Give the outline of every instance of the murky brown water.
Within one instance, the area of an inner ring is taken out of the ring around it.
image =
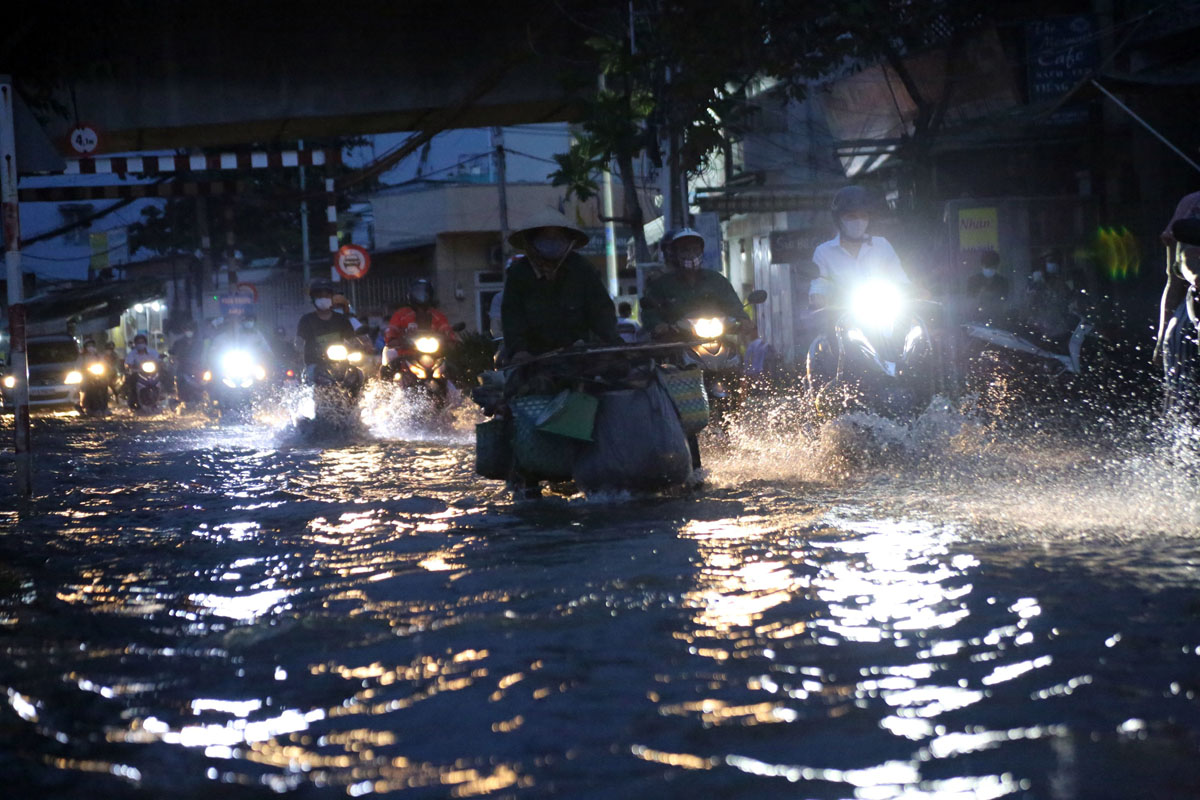
[[[380,409],[357,441],[308,446],[265,424],[223,428],[200,420],[54,419],[38,425],[38,499],[18,507],[7,493],[0,525],[0,771],[12,797],[331,797],[403,792],[414,797],[647,797],[980,798],[1182,797],[1200,795],[1200,571],[1198,476],[1194,447],[1061,436],[1037,430],[1000,436],[946,413],[930,413],[912,430],[865,418],[806,429],[784,408],[736,433],[732,444],[710,450],[708,484],[680,498],[560,498],[514,508],[495,482],[476,480],[466,437],[450,431],[423,443]]]

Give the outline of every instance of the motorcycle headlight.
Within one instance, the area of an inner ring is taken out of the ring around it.
[[[10,389],[14,388],[16,384],[16,379],[14,375],[8,375],[3,377],[3,387]]]
[[[851,312],[861,324],[874,326],[891,324],[904,307],[904,294],[898,286],[890,281],[878,280],[865,283],[856,288],[851,297]]]
[[[432,354],[437,353],[440,348],[440,342],[436,337],[428,336],[420,337],[415,340],[414,345],[417,351],[424,354]]]
[[[212,374],[210,370],[205,370],[202,376],[202,380],[205,382],[210,382],[212,379]]]
[[[347,358],[350,363],[357,363],[361,362],[363,358],[363,354],[357,350],[353,352],[349,352]]]
[[[242,350],[232,350],[225,353],[221,358],[221,370],[223,374],[236,379],[247,377],[261,367],[255,363],[255,360],[249,352]]]
[[[73,370],[68,372],[65,378],[64,383],[68,385],[81,384],[83,377],[81,372],[77,370]]]
[[[265,381],[267,374],[265,368],[260,365],[255,367],[254,374],[255,379],[259,381]]]
[[[157,370],[157,366],[155,362],[151,361],[146,361],[141,364],[141,370],[147,374],[154,374]]]
[[[93,375],[98,377],[104,375],[106,371],[105,365],[100,362],[94,362],[87,367],[88,372]]]
[[[706,340],[713,340],[721,337],[724,333],[724,322],[719,318],[700,318],[692,321],[693,332],[698,338]]]
[[[331,360],[336,361],[346,360],[349,353],[345,345],[340,344],[330,345],[326,352],[326,356]]]

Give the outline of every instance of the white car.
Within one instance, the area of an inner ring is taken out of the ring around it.
[[[75,408],[79,401],[79,391],[83,376],[80,350],[74,338],[68,335],[32,336],[26,341],[29,367],[29,408]],[[16,377],[11,374],[11,353],[6,360],[3,376],[0,380],[2,404],[6,411],[12,410]]]

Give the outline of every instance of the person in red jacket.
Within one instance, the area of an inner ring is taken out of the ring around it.
[[[387,347],[405,351],[408,347],[407,339],[416,331],[432,331],[441,335],[448,341],[456,341],[456,336],[446,315],[434,307],[432,290],[429,282],[423,278],[411,285],[408,296],[408,305],[397,310],[390,319],[385,336]]]

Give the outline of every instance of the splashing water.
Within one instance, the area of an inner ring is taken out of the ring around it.
[[[986,415],[962,411],[940,397],[912,422],[901,422],[858,411],[824,418],[805,397],[762,402],[737,414],[724,433],[707,434],[709,479],[718,486],[729,487],[752,482],[797,484],[810,490],[852,492],[857,501],[935,519],[968,522],[980,535],[998,537],[1025,535],[1041,539],[1193,533],[1200,518],[1200,435],[1194,426],[1170,420],[1148,436],[1141,425],[1116,425],[1109,419],[1090,427],[1085,434],[1057,427],[1000,428],[986,423]]]

